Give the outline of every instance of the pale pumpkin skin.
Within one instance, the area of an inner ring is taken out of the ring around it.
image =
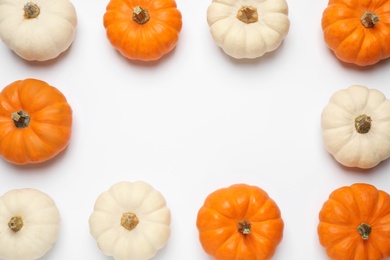
[[[170,226],[171,216],[170,211],[166,204],[166,200],[160,192],[156,190],[148,183],[141,181],[131,182],[123,181],[115,184],[107,191],[100,194],[97,199],[94,206],[94,210],[89,219],[89,225],[91,234],[97,242],[98,246],[103,253],[117,260],[145,260],[150,259],[156,255],[157,251],[165,246],[170,236]]]
[[[7,47],[14,51],[17,55],[26,60],[31,61],[47,61],[55,58],[70,47],[75,37],[77,22],[77,13],[72,3],[68,0],[7,0],[0,0],[0,37]]]
[[[368,89],[366,86],[354,85],[346,89],[340,90],[334,93],[325,107],[321,116],[321,123],[323,140],[325,147],[329,153],[333,155],[336,160],[343,165],[349,167],[356,167],[366,169],[374,167],[384,160],[390,157],[390,102],[383,93],[375,89]],[[362,130],[358,130],[357,124]]]
[[[10,190],[0,197],[0,259],[9,260],[34,260],[39,258],[46,254],[53,246],[57,240],[60,228],[60,213],[55,203],[51,197],[45,193],[35,189],[26,188],[20,189]]]
[[[288,6],[286,0],[213,0],[207,10],[207,20],[211,34],[216,44],[223,49],[224,52],[230,56],[237,59],[251,59],[263,56],[265,53],[274,51],[278,48],[289,31],[290,23],[288,16]]]

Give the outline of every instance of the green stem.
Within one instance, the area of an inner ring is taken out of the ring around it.
[[[251,233],[251,224],[248,220],[244,219],[242,220],[240,220],[237,224],[237,231],[241,233],[241,234],[248,235]]]
[[[361,223],[357,228],[357,230],[360,236],[361,236],[363,240],[368,240],[370,234],[372,229],[371,226],[365,223]]]

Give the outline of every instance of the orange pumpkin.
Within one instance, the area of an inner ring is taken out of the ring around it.
[[[277,245],[281,242],[283,234],[284,223],[281,217],[281,213],[277,205],[268,195],[265,191],[258,187],[245,184],[235,184],[229,187],[220,189],[215,191],[208,196],[198,213],[196,222],[199,233],[200,242],[205,252],[217,260],[236,260],[241,259],[260,260],[269,259],[274,255]]]
[[[112,0],[108,3],[104,17],[104,25],[106,29],[107,37],[112,45],[116,49],[124,56],[132,60],[151,61],[160,59],[164,55],[170,52],[177,44],[182,25],[182,17],[180,12],[177,8],[175,0]]]
[[[383,59],[388,58],[390,54],[390,1],[374,0],[370,1],[358,0],[329,0],[328,7],[324,10],[322,18],[322,27],[325,41],[328,46],[340,60],[362,66],[372,65]]]
[[[339,188],[332,192],[320,211],[319,216],[318,234],[321,245],[326,248],[326,253],[331,259],[338,260],[380,260],[390,257],[390,195],[369,184],[357,183],[352,185]]]
[[[0,93],[0,155],[11,163],[20,164],[37,163],[45,161],[53,157],[61,151],[67,146],[71,135],[72,115],[72,110],[63,94],[57,89],[40,80],[34,79],[26,79],[13,82],[4,88]]]

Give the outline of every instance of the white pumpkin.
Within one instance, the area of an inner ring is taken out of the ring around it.
[[[211,35],[218,46],[222,48],[225,53],[234,58],[238,59],[247,58],[251,59],[263,56],[265,53],[273,51],[278,48],[289,31],[290,23],[288,16],[288,6],[286,0],[213,0],[209,6],[207,12],[207,21],[210,27]]]
[[[37,190],[25,188],[27,189],[17,189],[6,192],[0,199],[0,259],[9,260],[32,260],[40,258],[50,250],[56,241],[58,236],[60,225],[60,213],[53,200],[47,194]]]
[[[77,15],[73,4],[68,0],[0,0],[0,37],[5,44],[9,48],[22,58],[29,61],[45,61],[55,58],[60,54],[69,48],[74,39],[77,22]]]
[[[101,251],[107,255],[112,256],[117,260],[144,260],[152,258],[156,254],[158,250],[164,247],[170,235],[170,225],[171,217],[169,208],[166,205],[166,201],[162,194],[144,181],[130,182],[123,181],[115,184],[107,191],[102,193],[97,199],[94,206],[94,210],[89,219],[89,223],[91,235],[95,238]]]
[[[323,140],[325,146],[328,152],[333,155],[336,160],[343,165],[349,167],[356,167],[364,169],[372,168],[377,165],[382,161],[390,157],[390,102],[383,93],[375,89],[369,89],[365,86],[353,85],[346,89],[340,90],[332,95],[329,102],[325,107],[322,113],[321,120]]]

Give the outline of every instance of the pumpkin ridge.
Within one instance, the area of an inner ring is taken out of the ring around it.
[[[206,209],[210,212],[213,212],[214,214],[218,214],[218,215],[223,217],[225,221],[229,221],[230,222],[232,217],[225,214],[218,210],[211,207],[205,206],[204,205],[204,209]]]
[[[265,15],[263,20],[262,18],[262,22],[270,29],[275,32],[281,37],[285,36],[285,34],[281,32],[276,28],[271,25],[275,25],[275,24],[268,22],[275,19],[275,16],[279,16],[285,18],[286,18],[287,23],[289,24],[289,22],[286,14],[276,13],[272,15],[271,14],[267,14],[266,17]],[[272,19],[267,19],[267,16],[272,16]],[[281,19],[276,19],[279,20]]]
[[[368,209],[360,207],[360,205],[367,205],[367,203],[362,203],[362,202],[358,197],[358,193],[361,194],[365,194],[364,192],[366,189],[363,191],[362,190],[360,187],[361,186],[353,185],[349,188],[352,190],[353,198],[358,210],[359,210],[359,214],[358,218],[360,219],[360,222],[364,222],[371,225],[370,221],[371,223],[372,214],[367,214],[367,219],[363,219],[362,212],[363,211],[367,210],[368,212],[372,212],[376,207],[376,205],[378,201],[378,192],[379,191],[375,190],[376,197],[375,195],[375,201],[373,202],[372,203],[370,199],[371,207]]]
[[[353,216],[355,212],[351,212],[349,207],[346,206],[345,203],[339,201],[334,199],[328,199],[328,201],[324,203],[323,208],[325,207],[329,207],[333,209],[335,212],[334,208],[339,208],[343,210],[340,214],[337,209],[337,214],[333,212],[332,217],[336,217],[340,218],[340,215],[344,217],[346,215],[349,217],[345,220],[343,219],[342,221],[334,222],[334,219],[329,217],[320,215],[320,219],[322,223],[327,223],[333,225],[342,226],[346,226],[351,220],[351,216]]]
[[[338,47],[334,49],[338,54],[342,48],[349,45],[345,42],[350,42],[354,35],[364,35],[360,37],[359,38],[357,43],[356,39],[353,40],[356,47],[357,45],[361,46],[363,41],[366,36],[362,29],[357,26],[355,26],[354,30],[340,42],[338,43]],[[359,54],[361,53],[362,49],[361,47],[356,54],[356,50],[352,56],[356,57],[353,60],[348,57],[349,62],[353,62],[355,63],[360,58]],[[350,47],[349,49],[349,53],[351,51]]]
[[[387,199],[383,197],[387,197],[389,196],[384,193],[385,192],[379,191],[379,194],[375,209],[375,212],[371,215],[373,215],[372,225],[376,227],[380,227],[384,222],[379,220],[385,219],[389,221],[384,223],[389,224],[390,224],[390,207],[385,205],[385,200]],[[386,207],[388,208],[382,212],[382,208],[383,208]],[[380,221],[381,222],[379,224],[378,221]]]
[[[333,242],[331,243],[325,243],[327,244],[322,246],[325,246],[327,252],[332,251],[333,251],[336,246],[337,249],[338,243],[339,245],[342,241],[346,241],[352,238],[346,237],[340,237],[339,239],[331,241]],[[356,259],[351,256],[354,256],[356,253],[356,247],[351,247],[347,249],[351,252],[349,254],[351,258],[352,259]]]
[[[166,17],[162,17],[162,18],[158,15],[157,14],[154,18],[153,23],[155,23],[162,24],[160,25],[164,28],[169,28],[176,34],[181,31],[182,26],[182,22],[180,22],[180,26],[177,26],[177,22],[176,24],[175,21],[176,19],[180,19],[181,15],[177,17],[175,17],[168,20],[167,19]],[[171,17],[172,17],[172,14],[169,14],[166,16]],[[172,12],[175,10],[172,8],[168,8],[173,10],[169,11]],[[158,12],[161,13],[163,12]]]
[[[55,93],[56,98],[57,100],[59,96],[60,97],[65,100],[64,103],[66,103],[66,99],[62,93],[59,93],[59,90],[51,86],[47,85],[43,86],[38,89],[35,90],[33,94],[29,94],[30,91],[31,93],[30,86],[28,85],[22,85],[24,86],[16,91],[17,95],[17,99],[19,102],[20,110],[24,110],[25,111],[29,114],[31,115],[37,111],[45,109],[47,107],[58,104],[60,102],[53,103],[53,101],[49,98],[39,103],[36,102],[35,97],[46,96],[50,96]],[[29,100],[25,100],[25,98],[22,98],[26,95],[29,96]],[[24,94],[25,91],[28,94]]]
[[[107,226],[103,229],[99,229],[99,235],[97,236],[97,240],[101,239],[99,238],[106,235],[105,234],[111,231],[112,231],[113,227],[108,225],[105,225]],[[107,215],[111,215],[113,213],[109,212],[103,212],[107,214]],[[91,231],[92,235],[94,232],[92,229]],[[118,228],[118,229],[122,227],[120,226],[116,227]],[[104,211],[100,210],[98,211],[102,211],[102,212]],[[91,217],[93,216],[95,215],[91,215]]]
[[[139,213],[138,214],[139,218],[143,218],[145,220],[143,221],[148,221],[152,223],[161,223],[159,224],[163,223],[158,220],[151,220],[150,218],[150,214],[156,214],[157,212],[162,214],[166,210],[166,206],[162,206],[164,207],[156,208],[155,209],[155,210],[150,211],[146,213],[141,212]]]
[[[347,27],[346,29],[342,31],[342,34],[345,35],[350,35],[355,32],[354,31],[358,29],[360,25],[356,22],[356,18],[354,17],[344,17],[346,18],[341,18],[332,20],[331,22],[327,22],[322,24],[324,30],[328,32],[333,29],[333,30],[337,30],[341,27]]]
[[[72,109],[67,102],[61,102],[50,105],[48,105],[39,109],[33,109],[25,110],[30,116],[31,120],[30,124],[38,123],[57,126],[68,126],[68,127],[72,125]],[[55,115],[56,117],[52,119],[48,119],[50,115]]]
[[[159,47],[158,49],[162,49],[170,51],[177,45],[177,41],[172,41],[171,39],[178,38],[177,30],[172,26],[167,24],[168,23],[160,23],[156,21],[155,21],[153,25],[151,25],[151,28],[156,32],[152,34],[155,41]],[[164,29],[164,34],[167,34],[168,31],[170,31],[170,39],[165,39],[169,41],[161,41],[161,39],[159,36],[159,34],[155,27],[157,23],[158,24]],[[163,52],[159,52],[159,55],[163,55],[164,54]],[[165,46],[170,47],[168,48],[161,48]]]
[[[352,188],[354,187],[347,187],[347,188],[350,192],[352,196],[353,200],[352,204],[357,211],[355,212],[349,212],[352,214],[357,218],[359,219],[359,222],[364,222],[360,219],[362,218],[361,213],[361,208],[359,206],[360,202],[356,195],[356,191]],[[357,155],[360,160],[360,158],[362,156],[359,155]]]
[[[77,26],[77,20],[73,21],[71,21],[64,16],[60,16],[62,12],[57,12],[55,13],[50,13],[46,14],[48,17],[48,19],[56,20],[60,20],[65,24],[69,25],[70,29],[72,29],[71,31],[75,32],[75,26]]]
[[[55,133],[56,136],[58,132],[64,133],[67,132],[68,127],[66,125],[64,126],[58,126],[51,124],[45,123],[35,122],[29,126],[29,130],[44,144],[52,150],[52,144],[53,144],[52,140],[53,138],[48,138],[48,136],[51,137],[52,135],[53,129],[55,128],[57,133]],[[38,127],[43,125],[49,125],[52,130],[52,132],[48,134],[44,133],[39,133],[38,129],[40,128]],[[64,144],[63,150],[69,142],[69,138],[67,141],[65,138],[62,141],[58,138],[54,138],[58,140],[60,140],[55,142],[56,144],[53,146],[57,146],[59,143]],[[70,136],[70,133],[69,135],[66,136]]]
[[[121,27],[126,28],[123,30],[123,34],[129,34],[127,33],[131,30],[132,26],[130,26],[127,20],[128,19],[117,19],[117,21],[113,22],[112,21],[109,25],[105,25],[106,31],[107,36],[110,42],[118,52],[122,45],[123,46],[126,45],[126,41],[125,37],[121,37],[120,41],[115,40],[115,42],[112,38],[108,37],[111,34],[112,30],[115,34],[115,28],[121,25]]]
[[[21,137],[23,130],[22,131],[14,132],[16,131],[11,131],[0,141],[1,149],[1,153],[6,159],[6,160],[10,159],[18,161],[28,160],[30,162],[29,157],[26,153],[27,149],[25,144],[21,141]],[[17,144],[21,144],[23,145],[18,145],[19,150],[17,151],[21,151],[21,153],[13,151],[11,152],[8,150],[12,149],[15,144],[15,140],[17,140]],[[11,158],[8,156],[6,157],[7,154],[12,154]]]
[[[373,90],[366,89],[365,99],[363,103],[364,103],[364,106],[362,108],[362,112],[359,114],[366,114],[367,116],[371,116],[371,109],[369,109],[370,101],[372,97],[372,96],[376,94]],[[368,111],[370,112],[365,112]],[[378,104],[377,106],[379,106]]]
[[[358,60],[362,58],[365,59],[366,54],[367,50],[366,48],[360,48],[360,49],[356,56],[356,60],[353,62],[358,62]],[[378,45],[374,45],[376,46],[380,46],[381,50],[382,51],[374,56],[376,57],[371,57],[370,60],[379,60],[383,59],[383,53],[382,55],[383,49],[381,44]],[[359,46],[362,45],[363,42],[367,41],[367,37],[373,37],[366,35],[369,33],[363,33],[364,31],[365,30],[361,29],[362,32],[360,32],[363,36],[361,40],[361,42],[359,42]],[[372,54],[371,50],[369,53]],[[376,41],[375,42],[376,44]]]
[[[136,214],[136,208],[138,208],[138,205],[134,208],[129,209],[124,207],[119,199],[115,194],[111,194],[111,192],[107,192],[107,195],[109,195],[115,203],[117,206],[118,204],[118,208],[117,210],[121,211],[121,213],[130,211],[135,214]],[[107,210],[109,211],[104,211],[110,214],[111,210]],[[103,209],[99,209],[100,211]]]
[[[159,210],[165,208],[166,208],[166,200],[162,198],[164,197],[162,195],[159,191],[150,188],[146,195],[144,195],[144,197],[140,204],[136,207],[140,208],[144,208],[144,204],[148,202],[149,201],[147,201],[150,196],[157,195],[157,197],[161,198],[161,203],[159,206],[159,207],[154,206],[152,209],[150,207],[149,211],[141,210],[143,211],[138,211],[137,215],[142,216],[144,216],[155,212],[155,210]]]
[[[140,232],[138,232],[140,233],[136,235],[142,236],[143,239],[142,240],[143,243],[147,243],[148,244],[150,248],[149,251],[155,251],[159,249],[157,246],[152,244],[150,240],[145,234],[146,233]],[[121,250],[121,247],[119,247],[119,250]]]
[[[4,100],[4,102],[13,110],[11,111],[7,108],[8,111],[13,112],[21,109],[17,109],[21,107],[20,99],[19,98],[19,91],[15,91],[13,94],[17,96],[13,97],[8,95],[11,95],[11,93],[7,93],[13,90],[8,91],[9,87],[8,89],[7,87],[1,91],[0,94],[0,98]],[[2,105],[1,105],[1,107],[5,107]]]
[[[70,21],[63,17],[61,17],[61,19],[63,22],[61,23],[61,27],[63,27],[62,32],[68,31],[69,34],[67,35],[74,35],[71,37],[72,36],[68,36],[69,41],[68,39],[67,43],[66,48],[63,52],[69,49],[70,46],[72,45],[75,33],[75,27],[77,26],[77,22],[76,24],[72,24]],[[51,45],[52,47],[50,48],[55,48],[57,53],[60,53],[56,56],[59,56],[62,52],[59,51],[65,46],[65,45],[63,41],[57,41],[59,40],[52,37],[50,37]],[[68,27],[68,30],[64,30],[65,26]]]
[[[261,233],[257,232],[252,232],[251,235],[257,237],[261,237],[267,239],[272,244],[274,244],[278,242],[270,237],[266,232]],[[271,219],[267,220],[267,222],[280,222],[280,218],[273,218],[275,219]],[[260,226],[264,225],[260,222],[251,222],[255,229],[256,229],[256,224],[258,224]],[[266,222],[265,221],[261,221],[264,222]],[[261,227],[258,228],[261,229]]]
[[[16,104],[6,96],[1,93],[0,91],[0,102],[2,98],[5,101],[0,103],[1,104],[1,108],[3,111],[3,109],[10,113],[17,111],[18,111],[18,108],[16,107],[20,107],[20,104]],[[6,107],[2,104],[5,103],[6,103],[7,106]]]
[[[259,223],[265,221],[267,221],[273,219],[279,219],[280,217],[280,210],[276,205],[275,201],[270,198],[267,193],[267,197],[266,199],[262,204],[261,206],[254,215],[250,216],[250,217],[252,220],[252,222],[256,222]],[[268,213],[266,207],[274,209],[277,209],[276,215],[272,218],[271,219],[268,215],[266,219],[264,219],[264,218],[260,220],[254,220],[252,219],[257,219],[263,215],[264,214],[263,209]]]
[[[178,9],[176,1],[172,0],[166,1],[153,0],[155,1],[147,1],[149,2],[145,4],[145,8],[154,12],[154,13],[160,10],[166,9],[169,8],[173,8]],[[155,3],[159,3],[159,5],[157,4]]]
[[[231,236],[228,236],[226,240],[222,243],[219,246],[215,253],[216,255],[220,255],[217,253],[221,250],[225,250],[226,245],[229,244],[235,245],[235,248],[233,250],[229,250],[235,252],[236,254],[234,259],[238,259],[237,257],[237,253],[238,253],[236,249],[237,247],[237,242],[236,244],[235,240],[241,240],[236,238],[238,237],[236,236],[240,236],[242,235],[237,232],[233,232]]]
[[[383,106],[386,106],[386,103],[389,103],[390,101],[385,99],[380,103],[373,109],[371,111],[373,112],[370,112],[374,115],[378,113],[378,111],[381,112],[383,111]],[[375,117],[375,122],[382,122],[390,120],[390,112],[389,114],[388,112],[387,117],[381,117],[383,118],[377,117]],[[379,114],[381,114],[380,112]]]
[[[156,28],[157,25],[161,26],[161,27],[164,31],[165,34],[166,30],[167,29],[171,27],[164,28],[164,23],[159,23],[155,21],[150,25],[150,29],[154,31],[154,33],[149,34],[152,36],[153,40],[153,41],[158,47],[155,49],[161,49],[165,44],[162,43],[159,36],[161,36]],[[161,52],[159,52],[158,55],[161,55]]]
[[[353,198],[354,200],[353,205],[354,203],[354,207],[353,208],[347,205],[346,204],[344,201],[341,201],[337,198],[332,197],[328,199],[328,203],[332,203],[331,204],[335,203],[345,209],[349,216],[349,221],[351,216],[355,216],[357,212],[355,211],[358,210],[360,209],[355,206],[356,202],[355,198]],[[336,223],[332,223],[330,224],[334,224]],[[334,207],[333,204],[332,207]],[[344,223],[343,225],[345,225]]]
[[[22,132],[23,133],[21,134],[25,136],[22,139],[24,140],[25,151],[27,152],[27,156],[29,159],[29,161],[41,161],[38,159],[36,160],[36,156],[34,153],[34,148],[32,152],[29,151],[32,150],[27,148],[30,146],[35,146],[37,145],[35,141],[33,141],[34,145],[31,145],[32,141],[31,143],[32,138],[27,138],[26,136],[30,136],[33,134],[35,135],[36,139],[33,140],[38,140],[40,141],[40,146],[39,150],[40,154],[45,154],[43,155],[52,154],[50,158],[54,156],[56,153],[54,153],[53,147],[44,142],[40,135],[39,135],[34,131],[32,127],[30,127],[24,130],[27,130]],[[64,149],[60,149],[58,153],[61,151]],[[38,156],[39,158],[42,156]]]
[[[60,111],[68,108],[71,110],[70,106],[69,105],[65,99],[64,101],[53,103],[42,104],[39,106],[37,106],[37,104],[30,105],[28,108],[29,109],[21,109],[28,113],[31,117],[39,113],[45,112],[47,110],[55,110]],[[35,118],[35,122],[37,120],[36,116]]]
[[[33,236],[32,237],[31,232],[24,232],[24,236],[26,236],[30,239],[27,240],[31,243],[35,244],[34,248],[40,248],[51,241],[52,239],[51,237],[43,236]],[[49,225],[43,224],[41,225],[46,228]],[[55,226],[59,226],[57,225],[52,225]],[[26,228],[28,227],[23,227]],[[36,226],[35,224],[34,226]],[[45,239],[46,237],[46,241]]]
[[[229,21],[229,26],[226,26],[224,31],[223,31],[219,29],[217,33],[218,33],[217,45],[221,46],[223,45],[230,30],[228,29],[231,28],[238,22],[234,21],[233,21],[227,17],[221,17],[221,18],[215,21],[210,28],[212,32],[214,27],[219,27],[218,24],[220,23],[227,24]],[[222,41],[219,40],[223,39],[222,40]],[[214,38],[214,35],[213,36]]]

